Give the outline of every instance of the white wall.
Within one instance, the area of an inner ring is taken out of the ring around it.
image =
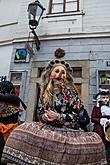
[[[0,42],[7,41],[11,41],[15,38],[16,38],[15,34],[16,30],[16,27],[18,23],[18,20],[20,12],[20,4],[21,0],[17,1],[19,0],[0,0]]]
[[[8,78],[9,72],[11,59],[12,55],[13,47],[13,41],[16,37],[16,27],[18,23],[18,20],[20,12],[20,8],[21,0],[17,1],[19,0],[0,0],[0,79],[1,81],[1,76],[7,76]]]
[[[110,0],[83,0],[83,10],[85,13],[85,15],[83,19],[83,23],[84,31],[87,32],[110,32]]]
[[[60,36],[65,37],[62,35],[74,36],[74,34],[77,36],[81,35],[85,36],[90,33],[94,33],[94,35],[99,32],[99,33],[102,32],[107,35],[109,35],[103,32],[109,32],[110,26],[110,12],[109,8],[110,4],[110,0],[99,0],[91,0],[93,1],[87,0],[80,0],[80,12],[73,13],[71,12],[72,15],[70,17],[68,13],[65,17],[64,15],[66,14],[55,14],[57,15],[55,16],[60,15],[60,17],[51,17],[56,15],[54,14],[48,14],[49,4],[49,0],[40,0],[41,4],[46,8],[43,15],[44,18],[40,20],[39,26],[38,26],[36,31],[39,37],[40,36],[41,36],[45,38],[51,36],[54,38],[56,38]],[[27,39],[30,30],[28,24],[28,14],[27,12],[28,4],[34,1],[30,0],[0,0],[0,42],[8,40],[12,40],[16,41],[16,39],[23,39],[23,38]],[[85,15],[83,15],[82,14],[82,10]],[[75,14],[81,14],[81,15],[77,15]]]
[[[41,19],[39,25],[36,30],[37,34],[40,36],[49,38],[49,36],[54,39],[54,38],[62,37],[63,39],[66,35],[70,37],[74,37],[74,35],[80,37],[80,35],[85,36],[92,34],[90,33],[94,34],[95,37],[97,33],[100,33],[99,36],[102,35],[108,36],[108,34],[110,31],[110,0],[100,0],[80,0],[80,12],[75,12],[75,16],[72,12],[67,14],[48,14],[49,2],[49,0],[40,0],[41,4],[46,8],[43,15],[43,19]],[[22,16],[22,21],[20,25],[22,34],[24,29],[24,34],[27,34],[25,33],[27,30],[28,26],[26,26],[28,20],[26,20],[27,16],[26,9],[26,3],[28,6],[29,0],[24,0],[25,4],[25,6],[22,6],[22,11],[24,10],[24,14],[23,12],[21,12]],[[85,14],[83,15],[82,16],[82,11]],[[32,2],[31,0],[29,1]],[[25,17],[24,15],[25,13]],[[70,15],[71,13],[71,17]],[[24,22],[23,20],[24,18]]]
[[[18,20],[18,16],[20,7],[19,3],[20,5],[20,0],[19,1],[17,0],[9,0],[11,1],[5,0],[0,0],[0,25],[6,24],[14,22]]]
[[[7,76],[8,77],[10,65],[11,60],[12,52],[13,47],[8,45],[9,46],[4,46],[0,47],[0,76]]]

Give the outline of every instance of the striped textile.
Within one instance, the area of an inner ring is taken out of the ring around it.
[[[92,132],[83,132],[83,131],[61,128],[57,128],[46,125],[42,123],[33,122],[29,123],[25,122],[16,128],[10,135],[7,141],[3,151],[2,160],[5,162],[12,162],[21,165],[105,165],[106,163],[106,158],[105,149],[101,139],[96,133]]]

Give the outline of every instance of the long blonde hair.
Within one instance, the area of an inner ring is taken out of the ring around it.
[[[45,103],[43,104],[47,104],[52,105],[53,97],[53,88],[54,88],[52,79],[50,79],[50,75],[52,70],[52,67],[47,67],[42,74],[41,79],[40,86],[41,92],[41,96],[40,94],[41,100]],[[73,82],[73,77],[71,72],[68,72],[68,69],[66,69],[67,73],[67,77],[65,82],[64,82],[62,86],[62,91],[65,86],[65,88],[68,87],[71,89],[74,89],[78,94],[79,95],[78,91],[74,83]]]

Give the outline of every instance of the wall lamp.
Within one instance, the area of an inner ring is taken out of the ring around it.
[[[33,2],[28,5],[28,11],[27,9],[28,13],[29,23],[29,27],[31,31],[34,36],[34,39],[37,51],[41,50],[40,49],[40,42],[38,37],[35,31],[37,27],[39,24],[40,19],[43,14],[43,13],[45,9],[38,0],[34,2]]]

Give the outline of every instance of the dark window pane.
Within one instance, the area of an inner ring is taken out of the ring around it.
[[[82,76],[82,68],[80,67],[72,67],[73,71],[73,77],[77,78],[81,78]]]
[[[38,77],[41,77],[41,75],[44,69],[44,67],[40,67],[39,69],[38,67]]]

